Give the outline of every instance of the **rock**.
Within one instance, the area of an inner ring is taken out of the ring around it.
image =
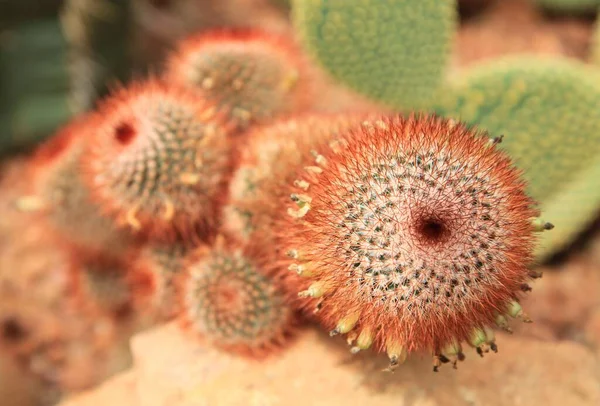
[[[592,310],[600,306],[600,268],[596,262],[585,256],[577,256],[558,268],[543,268],[543,277],[532,284],[533,292],[526,297],[522,304],[525,311],[534,321],[533,325],[525,325],[513,322],[516,334],[532,335],[538,338],[551,340],[558,339],[569,339],[579,341],[583,339],[583,328]]]
[[[74,396],[61,403],[61,406],[90,406],[103,405],[118,406],[122,405],[130,406],[134,406],[138,405],[135,389],[135,374],[132,370],[115,376],[98,387],[94,390],[80,395]]]
[[[342,339],[333,339],[313,330],[303,332],[297,342],[281,353],[262,362],[245,360],[203,346],[180,331],[174,323],[136,336],[132,343],[135,364],[137,403],[132,401],[129,393],[113,381],[80,399],[95,399],[96,404],[155,406],[242,405],[329,405],[333,404],[356,405],[488,405],[597,405],[600,401],[600,381],[598,377],[598,363],[593,353],[580,344],[565,341],[543,342],[521,336],[498,335],[499,353],[487,355],[482,359],[469,349],[466,360],[455,370],[445,365],[437,374],[432,372],[429,356],[414,356],[393,374],[380,371],[386,366],[386,358],[369,352],[351,357]],[[123,399],[105,397],[109,392],[122,393]],[[63,406],[82,406],[90,403],[72,401]]]

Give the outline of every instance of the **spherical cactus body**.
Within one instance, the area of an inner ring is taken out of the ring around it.
[[[134,239],[127,233],[118,229],[110,218],[102,215],[102,210],[92,199],[90,190],[84,181],[81,169],[81,156],[91,125],[91,117],[86,116],[76,119],[66,125],[45,143],[41,145],[32,158],[30,164],[31,171],[27,176],[31,178],[30,193],[18,199],[17,204],[21,210],[39,212],[42,216],[42,220],[49,225],[51,230],[69,245],[73,247],[83,256],[90,257],[105,256],[120,257],[134,243]]]
[[[524,172],[529,194],[540,203],[541,210],[556,226],[556,231],[543,235],[536,251],[538,259],[544,259],[567,246],[595,217],[600,200],[600,190],[591,176],[586,174],[592,172],[600,160],[600,111],[597,107],[600,103],[600,74],[593,69],[578,62],[561,59],[519,56],[487,62],[472,68],[461,76],[439,96],[435,111],[445,116],[461,120],[495,134],[506,135],[501,146]],[[569,201],[569,208],[565,210],[557,202],[563,203]],[[589,183],[586,189],[581,183],[586,176]]]
[[[188,274],[182,290],[182,319],[188,331],[217,347],[253,358],[263,358],[279,348],[288,341],[294,330],[295,314],[285,302],[275,280],[271,278],[263,271],[263,267],[251,255],[232,245],[218,241],[213,249],[201,248],[191,254],[187,267]]]
[[[13,357],[25,366],[31,374],[61,391],[80,390],[93,385],[113,373],[116,330],[113,321],[90,301],[83,303],[78,302],[69,276],[71,251],[49,233],[44,223],[35,220],[36,216],[29,213],[30,221],[27,227],[14,230],[12,235],[20,235],[9,244],[0,246],[0,285],[2,289],[2,299],[0,303],[0,351]]]
[[[233,176],[229,188],[229,200],[223,212],[223,228],[240,240],[248,243],[260,228],[262,238],[269,238],[265,234],[269,229],[273,212],[277,209],[278,200],[274,199],[264,199],[263,197],[278,189],[279,185],[286,182],[281,178],[288,167],[299,163],[302,158],[301,151],[313,143],[336,138],[343,131],[365,119],[368,115],[361,113],[356,114],[333,114],[329,115],[313,114],[303,115],[288,119],[280,120],[270,125],[258,127],[247,134],[248,141],[241,154],[240,163]]]
[[[134,312],[140,312],[145,304],[145,299],[153,288],[151,277],[135,268],[130,268],[126,260],[119,261],[98,259],[91,261],[83,261],[73,257],[70,267],[70,274],[71,282],[76,299],[82,306],[91,303],[106,314],[122,319],[132,316]]]
[[[169,320],[176,316],[179,312],[179,292],[184,274],[184,260],[190,248],[180,243],[175,243],[171,244],[149,245],[143,248],[133,261],[132,266],[141,275],[145,275],[145,279],[150,281],[151,290],[149,292],[149,310],[158,320]],[[141,300],[147,300],[147,298]]]
[[[455,1],[419,0],[292,0],[293,22],[304,46],[317,62],[337,80],[364,95],[393,107],[410,109],[428,106],[442,82],[450,56],[457,17]]]
[[[228,138],[227,125],[217,113],[214,106],[190,92],[152,79],[146,82],[133,84],[116,92],[104,101],[96,115],[96,124],[84,156],[86,179],[98,204],[120,224],[135,232],[157,239],[170,240],[179,236],[194,237],[198,229],[202,232],[210,229],[220,205],[231,169],[230,143]]]
[[[523,290],[528,290],[535,231],[551,227],[535,217],[537,213],[525,191],[525,184],[507,156],[495,147],[500,138],[490,139],[456,122],[432,116],[384,117],[363,122],[340,137],[332,149],[331,142],[315,146],[296,167],[296,181],[287,186],[275,226],[279,231],[273,251],[279,262],[280,273],[298,275],[284,278],[287,292],[299,296],[300,305],[314,312],[314,317],[335,334],[347,334],[354,352],[373,346],[388,353],[392,370],[413,351],[431,350],[435,356],[435,369],[442,362],[462,358],[461,342],[466,341],[482,353],[496,348],[491,327],[496,321],[504,325],[507,313],[524,317],[518,301]]]
[[[254,30],[223,30],[197,34],[181,42],[178,49],[169,57],[165,75],[168,81],[194,87],[207,99],[215,102],[237,124],[238,128],[246,128],[250,123],[268,121],[279,115],[294,113],[305,109],[310,101],[310,90],[307,69],[299,51],[291,40]]]

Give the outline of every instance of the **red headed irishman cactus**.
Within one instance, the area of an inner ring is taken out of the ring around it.
[[[466,341],[481,353],[497,349],[491,327],[494,323],[507,328],[506,315],[528,319],[517,302],[522,293],[530,289],[527,283],[535,275],[528,269],[535,241],[534,232],[553,227],[537,218],[520,173],[505,154],[495,147],[500,138],[489,139],[459,123],[434,116],[421,115],[407,117],[395,116],[366,121],[332,143],[315,146],[296,167],[295,178],[284,191],[288,198],[282,204],[276,224],[279,233],[275,250],[284,262],[283,273],[298,273],[307,283],[292,277],[286,288],[301,297],[304,305],[316,310],[315,317],[335,334],[347,334],[354,352],[373,346],[388,353],[392,370],[413,351],[430,350],[434,355],[434,371],[442,363],[462,359],[461,342]]]
[[[263,272],[264,266],[255,260],[256,255],[219,238],[212,249],[202,247],[192,253],[188,259],[186,279],[181,292],[182,298],[182,319],[185,327],[192,333],[220,348],[254,358],[263,358],[279,348],[289,340],[295,328],[295,313],[286,303],[276,281]]]
[[[220,205],[220,200],[224,194],[231,168],[230,149],[226,125],[212,104],[186,90],[154,80],[138,83],[115,92],[100,106],[94,130],[90,137],[84,161],[87,181],[100,205],[121,224],[128,225],[130,229],[147,234],[154,238],[171,239],[179,235],[192,235],[198,225],[202,228],[211,226]]]
[[[366,119],[367,114],[307,114],[277,121],[269,125],[255,127],[247,133],[247,142],[240,155],[239,165],[233,175],[229,188],[229,200],[223,211],[222,230],[230,233],[243,242],[251,241],[258,230],[262,230],[261,238],[268,240],[265,230],[271,230],[272,215],[274,208],[271,200],[263,200],[262,197],[267,189],[278,189],[281,178],[272,174],[280,174],[290,166],[298,163],[302,158],[301,152],[306,146],[319,141],[335,139],[342,132]]]
[[[195,87],[206,99],[213,101],[228,114],[238,126],[243,128],[252,122],[263,122],[281,114],[287,114],[305,109],[310,99],[309,82],[306,77],[307,67],[300,52],[291,40],[256,30],[223,30],[206,33],[196,34],[181,42],[178,48],[167,61],[166,77],[169,82]]]
[[[150,295],[153,287],[153,281],[148,273],[144,272],[137,268],[130,267],[128,262],[124,260],[118,261],[113,261],[98,259],[94,261],[80,261],[76,258],[72,258],[70,266],[69,275],[75,298],[81,306],[91,303],[105,313],[121,318],[126,318],[139,311],[147,304],[146,298]]]
[[[54,136],[39,147],[30,162],[30,195],[22,196],[17,202],[18,207],[27,211],[37,211],[43,215],[42,219],[54,233],[85,257],[111,256],[118,257],[124,254],[125,250],[133,244],[133,239],[127,233],[117,229],[111,219],[102,215],[100,208],[91,198],[91,194],[81,174],[81,157],[85,142],[92,126],[92,118],[87,115],[76,118],[59,130]]]
[[[179,310],[178,291],[181,284],[181,280],[184,275],[184,259],[190,249],[181,243],[175,243],[164,245],[146,245],[132,262],[131,267],[136,275],[144,275],[144,279],[148,279],[152,290],[148,291],[149,295],[143,298],[144,303],[149,302],[148,308],[154,317],[160,320],[167,320],[172,318],[178,314]]]

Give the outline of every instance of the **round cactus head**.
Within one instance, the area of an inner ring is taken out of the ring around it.
[[[260,126],[250,131],[247,135],[248,142],[241,153],[240,164],[234,173],[229,186],[229,199],[223,213],[223,228],[239,239],[247,242],[251,240],[257,230],[262,230],[261,237],[268,238],[264,232],[270,229],[267,225],[271,222],[272,214],[277,207],[277,202],[272,200],[264,201],[263,196],[283,182],[281,175],[291,165],[298,164],[302,158],[300,151],[312,143],[336,138],[343,131],[365,119],[367,114],[334,114],[330,115],[308,114],[282,120],[267,126]]]
[[[308,287],[298,293],[306,305],[317,310],[316,317],[335,334],[348,333],[354,352],[373,345],[388,352],[392,368],[413,351],[432,350],[437,363],[461,357],[460,342],[467,341],[481,353],[495,347],[492,330],[488,326],[510,313],[519,314],[518,298],[530,276],[527,266],[532,258],[535,230],[545,226],[532,221],[537,216],[519,173],[508,158],[494,146],[500,139],[488,139],[458,123],[433,116],[393,116],[362,122],[340,138],[333,150],[327,143],[314,148],[297,170],[297,181],[287,187],[287,203],[283,203],[275,228],[282,231],[278,236],[276,250],[288,269],[280,272],[296,273],[303,278],[292,278],[286,289],[293,291]]]
[[[101,209],[92,199],[90,191],[81,174],[81,157],[86,139],[92,127],[92,120],[90,116],[82,116],[67,124],[50,139],[39,147],[32,158],[30,164],[31,170],[27,176],[31,179],[29,194],[17,200],[18,207],[24,211],[35,211],[43,215],[42,220],[49,225],[50,230],[76,250],[83,256],[89,257],[106,256],[118,257],[124,254],[126,249],[134,243],[133,238],[128,233],[118,229],[111,218],[103,215]]]
[[[0,244],[0,282],[2,298],[0,302],[0,350],[6,355],[14,357],[25,365],[34,367],[29,372],[61,390],[75,390],[95,384],[115,370],[110,370],[114,360],[110,357],[114,352],[117,332],[113,320],[88,301],[83,305],[75,300],[73,287],[69,276],[72,251],[56,240],[43,224],[31,216],[26,226],[13,229],[11,235],[19,235],[8,244]]]
[[[142,272],[136,268],[129,267],[125,260],[119,261],[96,259],[92,261],[83,261],[78,258],[72,258],[70,269],[70,277],[75,299],[83,306],[90,303],[105,313],[121,319],[129,318],[136,312],[142,309],[147,304],[145,300],[154,286],[152,280],[147,273]]]
[[[195,35],[181,42],[178,49],[168,59],[166,77],[171,82],[195,87],[204,97],[214,102],[229,115],[239,128],[244,128],[252,122],[264,122],[278,115],[292,113],[304,109],[309,101],[308,81],[306,77],[306,68],[299,51],[291,40],[254,30],[241,30],[223,30]]]
[[[210,250],[202,248],[192,254],[187,267],[188,274],[182,290],[183,300],[183,320],[190,331],[218,347],[245,355],[259,358],[267,355],[285,343],[293,329],[294,321],[294,314],[291,308],[285,304],[283,295],[278,289],[275,282],[263,272],[260,265],[241,249],[234,247],[227,247],[218,241],[216,246]]]
[[[154,317],[160,320],[167,320],[172,318],[178,314],[180,302],[177,300],[183,274],[184,276],[183,260],[190,249],[184,245],[179,243],[172,243],[174,244],[149,245],[143,248],[133,261],[132,268],[137,270],[137,274],[142,275],[150,281],[151,290],[148,292],[150,297],[146,297],[142,300],[149,302],[148,310],[152,313]]]
[[[203,229],[211,225],[219,206],[219,200],[223,195],[230,169],[230,145],[227,135],[227,129],[214,107],[192,93],[151,79],[117,91],[105,101],[98,111],[94,130],[90,137],[84,158],[86,178],[99,204],[121,224],[155,238],[170,239],[180,235],[189,236],[199,227]]]

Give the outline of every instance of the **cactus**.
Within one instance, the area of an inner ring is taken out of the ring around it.
[[[29,215],[17,212],[10,215],[22,217],[2,231],[10,235],[20,235],[9,243],[0,245],[0,285],[4,287],[0,304],[0,348],[18,356],[26,356],[42,341],[54,338],[61,333],[57,326],[58,311],[63,304],[62,299],[72,293],[66,276],[69,260],[69,252],[47,233],[45,229]],[[18,275],[14,274],[18,269]]]
[[[25,218],[12,226],[11,236],[18,236],[5,245],[0,245],[0,284],[3,288],[0,303],[0,350],[14,357],[28,368],[29,372],[46,383],[50,383],[60,391],[78,390],[96,384],[115,371],[115,326],[112,320],[90,302],[83,305],[76,301],[69,274],[70,251],[48,233],[43,223],[36,221],[34,214],[15,212],[12,216]]]
[[[84,142],[90,125],[90,116],[84,116],[76,119],[62,128],[49,140],[40,146],[31,160],[31,185],[30,194],[22,196],[16,203],[21,210],[39,212],[42,216],[44,221],[57,236],[72,247],[83,257],[94,257],[107,255],[113,257],[120,257],[134,242],[131,236],[117,229],[110,218],[103,216],[99,207],[90,198],[90,191],[83,181],[81,174],[80,160]]]
[[[183,244],[176,243],[168,245],[149,245],[143,248],[139,255],[134,259],[132,267],[137,270],[137,274],[145,274],[150,281],[151,288],[149,303],[150,311],[158,320],[167,320],[171,319],[177,315],[179,311],[179,303],[178,298],[181,281],[183,274],[183,260],[190,249]]]
[[[301,157],[298,153],[307,144],[336,137],[342,131],[366,118],[366,114],[356,114],[318,115],[312,114],[278,121],[268,126],[258,127],[250,131],[247,135],[248,142],[241,152],[240,164],[234,173],[229,188],[229,200],[223,211],[223,228],[241,241],[250,242],[257,230],[262,229],[261,238],[267,238],[265,233],[268,228],[274,208],[271,201],[263,201],[262,197],[269,190],[277,187],[279,178],[276,174],[280,175],[291,164],[297,164]]]
[[[182,320],[188,331],[215,346],[238,354],[256,358],[263,358],[279,348],[287,342],[294,329],[295,315],[291,308],[284,302],[284,297],[280,292],[276,282],[263,272],[263,266],[255,260],[252,254],[219,239],[211,250],[203,246],[191,254],[187,268],[187,277],[182,290]]]
[[[130,317],[135,312],[139,312],[146,296],[152,287],[152,282],[148,276],[134,268],[130,269],[123,261],[110,261],[97,259],[93,261],[82,261],[75,258],[71,261],[69,274],[76,299],[82,306],[89,302],[105,313],[123,319]]]
[[[497,322],[506,328],[506,314],[527,319],[518,303],[521,293],[530,289],[526,282],[533,276],[527,267],[532,259],[535,231],[549,229],[551,225],[538,219],[519,173],[506,155],[495,147],[500,138],[489,139],[459,123],[431,116],[392,116],[364,122],[339,138],[333,148],[324,143],[312,153],[305,151],[305,159],[296,168],[297,181],[288,185],[279,194],[285,196],[275,226],[279,231],[274,251],[282,274],[296,273],[311,284],[299,293],[292,278],[285,289],[305,299],[303,305],[316,310],[315,317],[334,334],[346,334],[354,352],[373,346],[388,353],[392,370],[412,351],[431,350],[434,355],[434,370],[444,361],[456,362],[462,355],[460,343],[465,340],[481,354],[497,347],[490,326]]]
[[[310,100],[309,82],[306,77],[307,69],[299,51],[293,42],[285,38],[255,30],[223,30],[194,35],[181,42],[177,50],[168,58],[165,77],[170,82],[194,87],[206,98],[215,102],[221,109],[226,111],[239,128],[245,128],[252,123],[269,121],[275,116],[299,111],[305,108]]]
[[[180,235],[192,238],[196,236],[197,228],[204,232],[211,227],[220,206],[220,199],[224,194],[231,164],[228,132],[224,122],[212,105],[193,93],[155,80],[135,84],[117,91],[104,101],[97,112],[95,125],[84,153],[85,177],[94,197],[107,214],[115,218],[119,224],[137,233],[146,234],[155,239],[171,240]]]
[[[457,25],[456,1],[450,0],[292,0],[292,16],[295,28],[308,52],[336,79],[364,95],[393,107],[410,109],[428,106],[437,89],[441,85],[450,56],[454,33]]]
[[[537,250],[538,259],[543,259],[563,248],[587,225],[596,217],[596,207],[600,204],[593,179],[587,189],[579,187],[580,194],[573,196],[567,195],[574,184],[581,182],[580,177],[600,160],[600,90],[600,75],[581,63],[562,59],[519,56],[497,60],[474,67],[448,89],[440,94],[439,103],[434,107],[438,113],[465,121],[496,134],[505,134],[504,141],[501,145],[520,168],[524,170],[529,194],[540,202],[542,211],[555,223],[557,231],[543,235]],[[556,205],[558,201],[571,201],[573,205],[569,207],[573,220]],[[561,210],[561,215],[553,211]]]
[[[535,0],[535,3],[547,11],[571,14],[584,14],[592,12],[597,9],[600,4],[600,0]]]

